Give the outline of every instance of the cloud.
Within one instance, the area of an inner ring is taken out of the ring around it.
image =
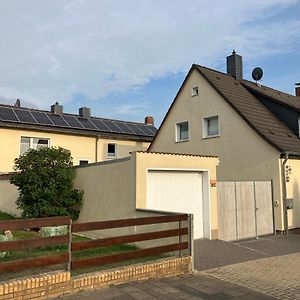
[[[211,1],[191,0],[187,1],[129,0],[120,1],[114,0],[89,0],[19,1],[3,1],[0,5],[0,47],[1,51],[0,68],[0,93],[8,98],[21,98],[40,107],[45,107],[57,100],[65,103],[72,100],[73,94],[82,94],[92,99],[98,100],[112,92],[124,92],[141,87],[154,79],[186,71],[194,61],[204,65],[216,65],[234,48],[250,56],[292,51],[299,50],[299,44],[294,44],[300,24],[298,18],[273,20],[272,16],[278,15],[280,11],[294,5],[298,5],[299,1],[272,0],[260,1]],[[126,104],[118,107],[119,113],[129,112],[131,107]]]
[[[148,110],[148,105],[144,103],[139,103],[141,104],[126,104],[120,105],[116,107],[113,109],[117,114],[122,115],[127,115],[125,116],[132,115],[143,115],[146,110],[147,108]]]

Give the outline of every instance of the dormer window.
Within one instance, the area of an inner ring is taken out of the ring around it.
[[[199,92],[198,86],[194,86],[196,87],[192,87],[192,89],[191,93],[192,97],[195,96],[196,96],[200,93]]]

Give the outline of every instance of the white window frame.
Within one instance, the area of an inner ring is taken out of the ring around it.
[[[213,138],[221,136],[220,135],[220,116],[218,115],[214,115],[210,116],[207,116],[202,118],[202,135],[203,139]],[[216,118],[217,118],[218,122],[218,134],[214,135],[208,135],[208,126],[207,128],[208,122],[206,121]]]
[[[27,152],[21,153],[21,144],[22,138],[28,138],[29,140],[29,149],[34,149],[33,145],[33,141],[34,139],[38,139],[47,140],[48,142],[47,146],[49,149],[50,145],[50,138],[40,137],[35,137],[25,136],[21,136],[20,139],[20,155],[22,155]]]
[[[188,120],[184,120],[186,121],[179,122],[175,124],[175,141],[178,142],[186,142],[190,140],[190,129],[189,122]],[[180,134],[179,130],[180,126],[181,125],[185,123],[189,124],[188,125],[188,138],[186,139],[180,139]]]
[[[117,143],[107,143],[107,159],[116,159],[117,157]],[[113,156],[109,156],[108,147],[110,145],[114,145],[115,147],[115,155]]]
[[[199,95],[199,87],[197,86],[195,86],[191,88],[191,96],[194,97]]]

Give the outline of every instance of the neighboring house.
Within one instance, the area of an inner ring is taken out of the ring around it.
[[[269,181],[272,186],[273,202],[266,198],[264,205],[272,207],[268,211],[268,220],[262,220],[271,226],[273,221],[272,208],[275,216],[276,230],[285,230],[287,222],[290,228],[300,227],[300,149],[299,130],[300,108],[300,87],[296,88],[296,96],[291,95],[242,79],[242,58],[234,52],[227,59],[227,74],[194,64],[185,79],[167,113],[155,137],[148,150],[150,152],[164,152],[209,155],[217,155],[221,161],[217,169],[217,181],[232,181],[231,189],[228,193],[228,202],[241,194],[249,196],[246,185],[243,181]],[[259,217],[255,204],[249,208],[247,200],[242,208],[236,203],[232,203],[236,212],[231,218],[241,218],[241,223],[246,222],[247,210],[251,212],[254,219]],[[219,231],[222,223],[225,227],[222,216],[225,204],[223,186],[218,184],[218,216]],[[241,193],[237,189],[236,180],[242,187]],[[232,226],[238,226],[236,221],[232,219]],[[293,204],[293,209],[286,209],[286,204],[290,208]],[[254,194],[254,202],[258,195]],[[293,201],[285,199],[293,197]],[[231,209],[227,207],[228,213]]]
[[[115,159],[128,156],[132,151],[141,150],[146,150],[156,132],[152,117],[145,117],[145,123],[139,123],[105,119],[91,116],[90,109],[85,107],[80,108],[78,115],[63,113],[63,106],[57,103],[51,106],[51,111],[44,111],[20,107],[20,103],[18,99],[15,106],[5,105],[0,105],[0,173],[7,173],[13,170],[14,159],[25,152],[30,148],[37,149],[41,147],[59,146],[70,150],[75,165],[80,165],[97,162],[110,159]]]

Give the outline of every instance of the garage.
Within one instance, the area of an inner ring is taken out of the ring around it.
[[[148,170],[147,189],[147,208],[149,209],[172,212],[189,213],[194,215],[194,238],[201,238],[205,237],[210,238],[210,211],[208,197],[209,193],[208,192],[208,176],[207,172],[199,170],[200,171],[166,170]]]

